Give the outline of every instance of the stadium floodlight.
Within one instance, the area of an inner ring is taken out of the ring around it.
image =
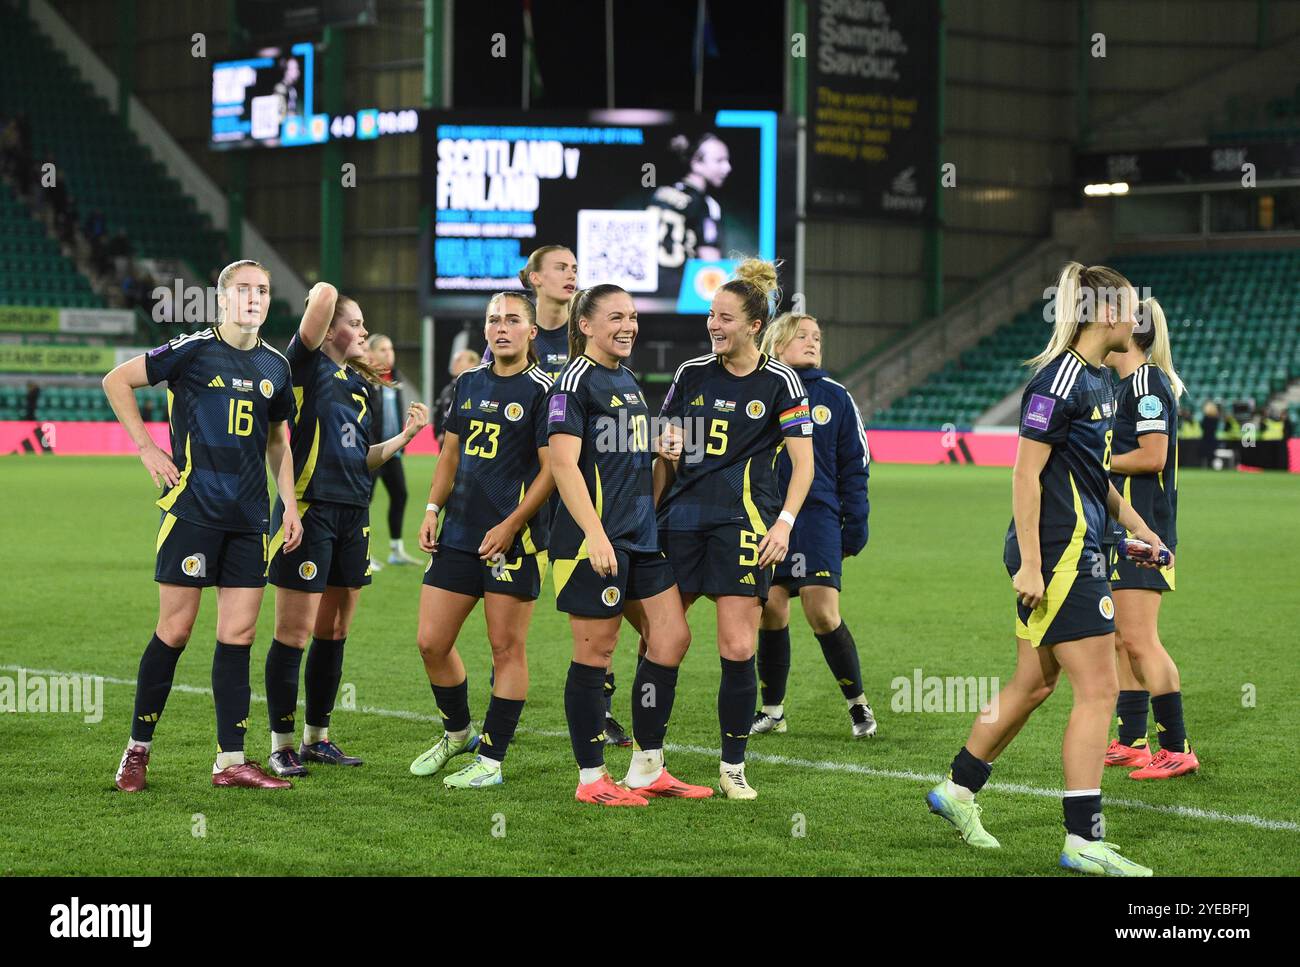
[[[1129,193],[1129,184],[1125,182],[1117,182],[1115,183],[1097,183],[1085,185],[1083,190],[1085,195],[1092,196],[1121,195]]]

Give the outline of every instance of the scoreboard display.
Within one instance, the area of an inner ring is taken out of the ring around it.
[[[263,48],[250,58],[214,63],[212,77],[212,111],[211,146],[217,149],[290,146],[323,143],[329,136],[327,115],[312,113],[315,78],[315,48],[311,42],[301,42],[286,48]]]
[[[568,244],[577,255],[579,287],[610,281],[633,293],[641,312],[706,313],[714,290],[732,273],[740,254],[793,259],[794,130],[771,111],[722,111],[709,115],[633,110],[509,113],[466,111],[424,111],[419,124],[422,136],[422,201],[434,211],[431,237],[426,238],[422,290],[429,311],[478,313],[490,292],[522,288],[518,275],[532,249],[548,244]]]

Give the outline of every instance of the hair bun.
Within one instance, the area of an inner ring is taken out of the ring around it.
[[[757,289],[770,299],[779,292],[777,269],[776,263],[757,258],[745,258],[736,269],[734,274],[736,279],[746,283]]]

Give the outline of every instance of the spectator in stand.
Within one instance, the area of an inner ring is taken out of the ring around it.
[[[397,425],[400,431],[405,414],[416,398],[403,376],[395,367],[395,354],[391,339],[384,335],[375,335],[368,338],[369,363],[382,379],[380,384],[370,384],[369,391],[371,411],[379,422],[380,432]],[[400,565],[420,563],[405,551],[402,536],[402,522],[407,500],[407,490],[402,450],[398,450],[386,463],[372,473],[371,502],[378,488],[377,483],[381,478],[389,496],[387,520],[390,536],[390,553],[386,563]],[[380,570],[380,562],[372,556],[371,562],[372,570]]]
[[[1206,402],[1203,407],[1201,423],[1202,431],[1201,451],[1199,457],[1200,466],[1209,466],[1216,448],[1217,435],[1219,427],[1219,410],[1215,402]]]
[[[24,415],[24,419],[28,421],[34,421],[36,418],[36,413],[40,391],[39,386],[34,382],[29,382],[27,389],[26,408]]]
[[[433,414],[434,429],[440,451],[443,443],[445,422],[447,411],[454,397],[454,387],[456,379],[465,371],[479,365],[481,357],[476,351],[466,349],[456,354],[448,368],[453,380],[444,389],[436,401]]]

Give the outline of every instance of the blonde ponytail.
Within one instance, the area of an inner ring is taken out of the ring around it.
[[[1081,328],[1100,319],[1099,309],[1103,302],[1113,307],[1117,313],[1122,313],[1131,284],[1122,274],[1111,268],[1099,265],[1086,267],[1077,262],[1068,262],[1063,268],[1057,284],[1053,302],[1055,319],[1053,332],[1048,344],[1043,351],[1023,363],[1037,373],[1073,345]]]
[[[1152,297],[1142,301],[1141,305],[1151,323],[1141,331],[1134,330],[1134,343],[1147,353],[1149,361],[1164,373],[1169,380],[1176,399],[1181,397],[1185,389],[1184,383],[1174,369],[1167,322],[1161,305]]]

